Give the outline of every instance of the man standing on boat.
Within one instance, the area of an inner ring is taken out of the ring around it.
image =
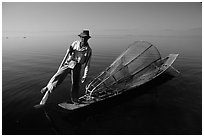
[[[67,74],[71,74],[71,79],[72,83],[71,90],[70,96],[71,94],[71,99],[73,103],[77,103],[80,86],[80,82],[83,83],[84,83],[85,79],[86,79],[90,64],[91,54],[92,56],[92,50],[89,45],[88,42],[89,38],[91,38],[88,30],[83,30],[83,32],[78,35],[80,37],[80,41],[76,41],[71,44],[68,50],[55,75],[51,78],[46,87],[42,88],[41,93],[44,93],[48,91],[50,93],[59,85],[60,85],[67,75]],[[81,73],[82,71],[82,75],[81,77]]]

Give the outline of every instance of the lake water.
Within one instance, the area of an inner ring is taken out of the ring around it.
[[[49,80],[56,71],[64,56],[69,45],[79,37],[75,36],[43,36],[39,37],[35,36],[25,37],[2,37],[2,87],[2,134],[27,134],[31,135],[48,134],[94,134],[98,135],[105,134],[128,135],[132,134],[139,135],[150,135],[161,134],[166,135],[185,134],[202,134],[202,36],[164,36],[160,37],[156,36],[93,36],[89,43],[93,51],[91,66],[88,77],[88,81],[98,74],[112,63],[128,45],[138,40],[145,40],[155,45],[159,50],[163,58],[171,53],[178,53],[179,55],[173,66],[182,73],[179,75],[170,69],[163,75],[150,83],[142,87],[125,94],[89,108],[74,112],[68,112],[57,107],[57,104],[70,99],[69,95],[70,87],[70,77],[67,77],[61,85],[53,92],[49,98],[48,103],[46,108],[37,110],[32,107],[38,104],[42,97],[40,89],[46,85]]]

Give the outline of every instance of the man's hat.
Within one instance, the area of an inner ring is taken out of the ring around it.
[[[83,37],[87,37],[91,38],[91,36],[89,34],[89,30],[82,30],[84,31],[77,36]]]

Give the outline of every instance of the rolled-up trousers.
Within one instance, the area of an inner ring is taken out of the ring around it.
[[[70,96],[72,100],[73,101],[77,100],[79,94],[80,84],[81,76],[81,72],[82,64],[77,63],[73,69],[72,69],[67,66],[65,66],[58,70],[50,80],[49,83],[52,84],[53,88],[53,90],[59,85],[60,85],[67,75],[67,74],[71,74],[71,80],[72,84],[71,89]]]

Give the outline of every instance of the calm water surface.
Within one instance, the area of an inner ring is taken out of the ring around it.
[[[21,37],[3,37],[2,74],[2,83],[3,87],[2,94],[2,133],[5,134],[95,134],[143,134],[147,135],[160,134],[168,135],[169,134],[202,134],[202,41],[201,36],[158,37],[146,36],[108,36],[104,37],[94,36],[89,42],[93,50],[92,60],[88,80],[90,80],[113,62],[120,54],[124,50],[132,43],[137,40],[145,40],[155,44],[163,58],[171,53],[179,53],[179,56],[173,66],[181,72],[181,75],[176,74],[174,71],[170,70],[159,78],[152,82],[140,88],[92,107],[72,113],[60,109],[56,104],[70,99],[69,95],[70,87],[70,77],[67,77],[61,85],[51,94],[46,108],[37,110],[32,107],[37,104],[41,99],[40,89],[47,84],[49,80],[56,71],[62,60],[70,43],[79,38],[75,36],[50,36],[48,37],[29,37],[25,38]]]

